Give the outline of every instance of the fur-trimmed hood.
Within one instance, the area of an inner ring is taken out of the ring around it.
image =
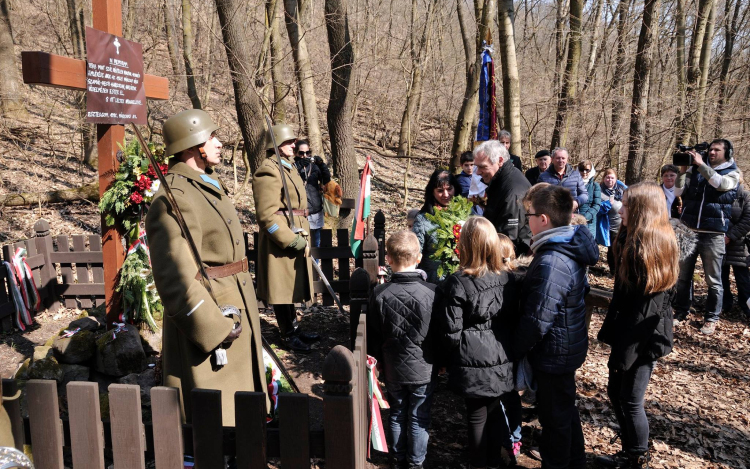
[[[696,233],[678,219],[672,218],[670,222],[675,232],[679,250],[679,260],[682,261],[695,251],[697,244],[697,237]]]

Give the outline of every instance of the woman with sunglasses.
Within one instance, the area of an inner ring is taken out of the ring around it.
[[[313,157],[308,140],[301,139],[296,141],[294,163],[296,168],[303,182],[305,187],[309,213],[307,217],[310,225],[310,233],[311,247],[320,247],[320,232],[324,225],[324,214],[322,196],[322,186],[326,185],[331,179],[331,175],[328,167],[320,156]]]
[[[591,160],[583,160],[578,165],[578,169],[588,194],[588,201],[582,204],[579,208],[579,213],[586,218],[587,226],[593,237],[596,237],[596,217],[600,209],[601,201],[601,187],[595,180],[596,172]]]

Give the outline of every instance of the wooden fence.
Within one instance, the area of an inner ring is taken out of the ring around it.
[[[279,428],[266,428],[265,393],[239,392],[235,394],[236,427],[222,427],[221,391],[196,389],[191,396],[194,419],[192,424],[181,424],[179,394],[177,388],[157,387],[151,388],[151,423],[144,424],[141,413],[141,396],[139,386],[112,384],[109,388],[109,416],[101,415],[98,384],[91,382],[72,382],[67,384],[68,420],[60,420],[56,381],[30,380],[26,385],[29,419],[21,419],[15,400],[9,406],[17,447],[22,449],[22,443],[31,445],[35,466],[39,469],[63,469],[63,448],[69,449],[74,468],[105,467],[105,450],[110,450],[115,468],[145,468],[146,461],[154,460],[156,469],[182,469],[184,454],[192,455],[199,469],[224,469],[224,456],[235,455],[238,469],[266,468],[268,458],[280,458],[283,469],[311,468],[311,458],[323,458],[328,469],[364,469],[368,442],[366,356],[366,321],[364,314],[359,318],[354,351],[338,345],[327,355],[323,367],[323,430],[310,430],[309,425],[309,395],[281,393],[278,408]]]

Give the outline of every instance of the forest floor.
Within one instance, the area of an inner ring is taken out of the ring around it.
[[[750,329],[737,306],[727,314],[723,314],[715,335],[705,336],[700,333],[700,317],[694,314],[689,322],[676,329],[674,351],[657,365],[646,395],[646,407],[651,427],[653,468],[746,468],[750,459]],[[589,358],[577,374],[578,406],[582,420],[590,466],[595,455],[617,452],[619,446],[609,442],[615,434],[615,421],[606,392],[608,347],[595,340],[605,312],[597,309],[591,318]],[[0,196],[15,192],[32,192],[78,186],[95,180],[96,174],[60,153],[45,160],[27,157],[28,153],[7,151],[0,161]],[[50,222],[52,234],[99,234],[100,217],[95,202],[80,201],[71,203],[18,208],[0,206],[0,245],[33,236],[33,225],[41,216]],[[322,361],[333,346],[347,343],[349,324],[334,308],[318,308],[317,312],[304,312],[302,325],[323,334],[323,339],[309,355],[281,354],[283,359],[302,390],[312,395],[311,416],[314,425],[322,421]],[[408,208],[419,208],[425,182],[433,166],[430,160],[415,161],[407,172],[405,160],[388,158],[374,153],[373,207],[386,213],[388,234],[404,227],[403,182],[408,181],[410,194]],[[465,412],[462,400],[448,390],[443,376],[436,391],[426,468],[468,467]],[[64,309],[37,314],[34,326],[26,333],[9,333],[0,336],[0,376],[10,377],[20,362],[31,355],[34,346],[43,342],[78,314],[78,310]],[[526,456],[526,450],[538,445],[538,421],[532,411],[527,409],[524,421],[523,455],[519,460],[521,467],[539,467],[539,463]],[[234,198],[241,220],[247,232],[257,231],[250,188]],[[604,261],[590,272],[591,284],[603,288],[611,288],[612,281]],[[277,343],[275,322],[272,314],[263,311],[263,334]],[[700,274],[696,283],[696,310],[701,312],[707,290]],[[387,468],[387,457],[374,451],[370,467]],[[224,166],[219,175],[234,189],[232,166]],[[7,144],[15,133],[2,131],[0,139]],[[240,169],[237,177],[241,181],[244,174]]]

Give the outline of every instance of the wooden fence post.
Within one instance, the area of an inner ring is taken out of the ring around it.
[[[99,391],[98,384],[93,382],[71,382],[67,384],[67,389],[73,468],[103,468],[105,463],[104,456],[104,438],[100,410]]]
[[[146,448],[145,435],[145,429],[142,422],[140,387],[136,385],[110,384],[109,389],[110,419],[114,469],[145,469],[145,452]]]
[[[378,258],[379,266],[385,266],[385,236],[386,232],[385,228],[386,220],[385,216],[380,209],[374,216],[374,228],[373,232],[376,239],[378,243]]]
[[[266,407],[267,396],[262,392],[235,392],[235,401],[236,455],[238,469],[260,469],[267,468],[266,455],[266,438],[267,434],[266,425],[267,412]]]
[[[223,443],[223,424],[221,394],[221,390],[199,389],[191,390],[192,410],[193,450],[196,466],[205,469],[224,469]]]
[[[156,469],[184,469],[183,454],[184,447],[180,403],[180,393],[177,388],[167,387],[152,387],[151,392],[151,397],[154,447]]]
[[[371,284],[371,280],[370,276],[366,270],[362,268],[357,268],[353,273],[350,280],[350,349],[354,349],[359,319],[363,311],[366,313],[370,292]]]
[[[59,417],[57,383],[52,380],[29,380],[26,386],[33,459],[36,467],[48,469],[63,469],[63,426]]]
[[[363,241],[362,254],[363,262],[362,266],[370,276],[370,281],[373,283],[377,282],[379,269],[378,250],[378,245],[377,240],[372,233]]]
[[[355,412],[352,380],[355,375],[353,354],[345,347],[337,344],[327,355],[323,365],[322,375],[324,382],[324,424],[326,467],[330,469],[355,469],[363,466],[356,461],[356,428],[363,423],[357,421],[358,416]]]
[[[54,250],[53,243],[50,233],[48,220],[41,219],[36,222],[34,226],[36,237],[35,241],[37,250],[44,258],[44,264],[41,269],[41,286],[40,291],[43,301],[43,306],[53,312],[57,312],[60,307],[60,305],[56,289],[57,281],[57,275],[55,267],[51,260],[51,254]]]

